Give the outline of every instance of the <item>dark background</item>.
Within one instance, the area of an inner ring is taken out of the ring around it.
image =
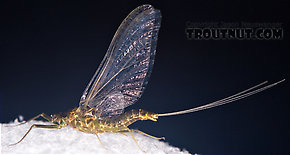
[[[117,2],[109,1],[102,2],[73,1],[0,1],[0,53],[0,90],[1,122],[6,123],[21,115],[28,119],[42,112],[49,114],[65,111],[78,105],[79,99],[83,91],[102,59],[117,28],[124,18],[137,6],[148,3],[161,10],[162,16],[162,25],[160,31],[154,68],[147,88],[141,99],[134,105],[128,108],[139,108],[158,113],[168,112],[186,109],[205,104],[228,96],[266,80],[273,82],[286,78],[285,82],[271,89],[229,105],[191,114],[159,118],[158,122],[144,121],[133,124],[130,128],[137,128],[147,133],[157,136],[165,136],[168,143],[187,150],[192,153],[215,154],[289,154],[290,135],[289,128],[289,47],[289,6],[283,1],[260,2],[244,1],[237,2],[227,1],[192,1],[191,3],[183,1],[172,2],[166,1],[130,1]],[[278,22],[283,23],[284,36],[283,40],[229,40],[205,41],[187,40],[185,33],[185,25],[186,21],[197,22],[253,22],[258,23],[271,22]]]

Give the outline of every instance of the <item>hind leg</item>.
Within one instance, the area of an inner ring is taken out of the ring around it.
[[[127,129],[120,132],[118,133],[123,133],[124,135],[124,132],[129,132],[132,137],[134,141],[137,145],[140,150],[145,153],[146,152],[142,150],[136,139],[133,134],[134,131],[128,128]],[[126,136],[127,136],[127,135],[126,134]]]
[[[131,130],[129,128],[129,133],[130,133],[133,139],[137,145],[140,150],[145,153],[145,151],[143,151],[135,138]]]
[[[130,129],[133,131],[138,132],[144,135],[154,139],[159,139],[157,140],[161,139],[165,140],[165,137],[156,137],[148,134],[136,129]]]
[[[107,150],[108,150],[105,146],[100,139],[98,135],[98,133],[94,134],[96,135],[99,141],[103,147]]]

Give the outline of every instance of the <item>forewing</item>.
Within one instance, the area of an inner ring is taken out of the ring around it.
[[[114,116],[121,114],[124,108],[136,102],[141,96],[147,83],[153,66],[157,40],[158,31],[160,27],[161,17],[160,11],[155,9],[150,5],[144,5],[135,9],[127,16],[118,29],[113,39],[105,56],[98,69],[89,83],[82,96],[80,102],[81,109],[95,108],[95,114],[101,117]]]

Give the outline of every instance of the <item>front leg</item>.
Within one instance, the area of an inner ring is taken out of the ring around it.
[[[44,113],[42,113],[30,119],[29,120],[16,125],[17,126],[27,123],[40,117],[41,117],[49,121],[50,122],[52,122],[52,118],[46,114]]]
[[[31,130],[33,128],[39,128],[54,129],[59,129],[62,127],[59,125],[45,125],[33,124],[30,128],[26,133],[17,143],[11,144],[9,146],[15,145],[21,142],[28,134]]]

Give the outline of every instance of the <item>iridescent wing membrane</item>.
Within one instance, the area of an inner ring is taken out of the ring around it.
[[[124,20],[115,34],[107,52],[99,67],[81,97],[80,104],[81,109],[87,110],[91,108],[95,108],[94,114],[100,118],[116,116],[122,114],[125,107],[135,103],[141,96],[147,83],[153,66],[156,48],[158,32],[160,27],[161,17],[160,11],[155,9],[150,5],[143,5],[132,11]]]

